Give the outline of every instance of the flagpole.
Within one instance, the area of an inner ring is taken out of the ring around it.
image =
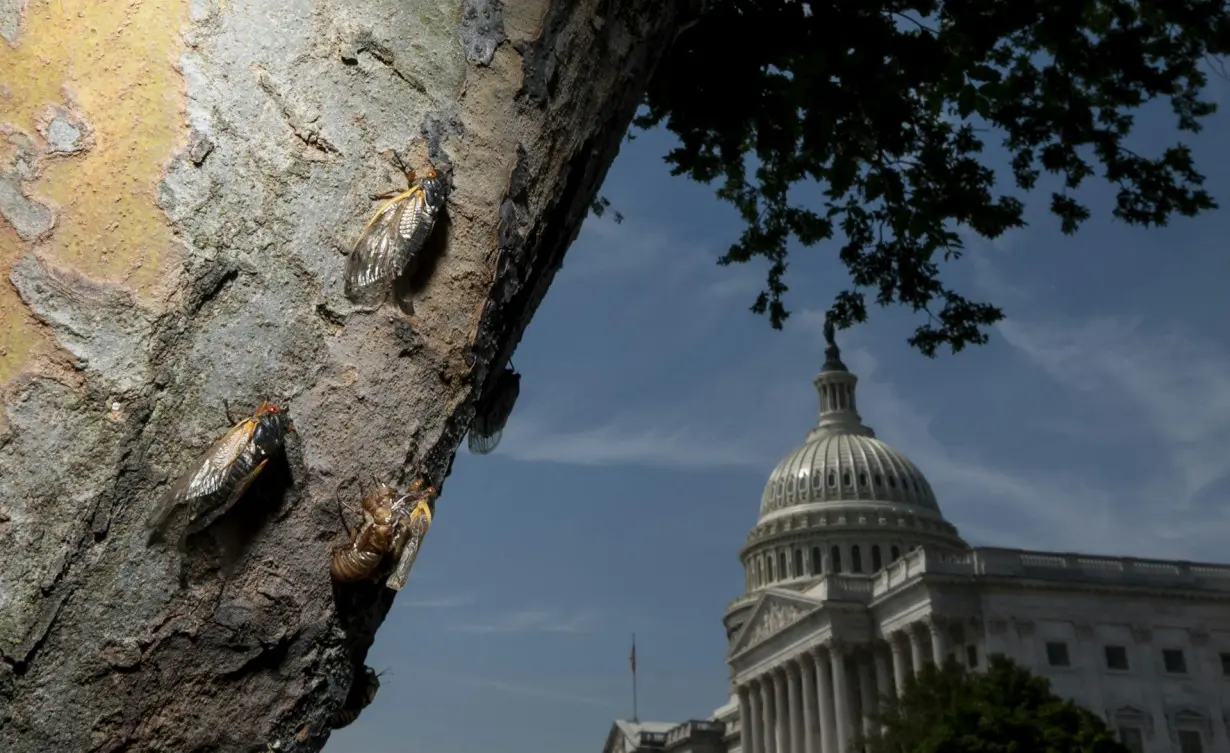
[[[630,661],[632,677],[633,723],[639,722],[638,710],[637,687],[636,660],[636,655],[635,632],[632,635],[632,647],[630,657]]]

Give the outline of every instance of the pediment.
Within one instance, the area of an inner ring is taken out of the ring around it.
[[[789,592],[770,591],[762,594],[727,653],[729,658],[754,646],[783,631],[821,607],[820,603]]]
[[[1145,730],[1146,734],[1152,735],[1153,729],[1153,724],[1152,715],[1146,710],[1130,705],[1125,705],[1116,709],[1112,712],[1111,717],[1116,722],[1133,726],[1138,726]]]

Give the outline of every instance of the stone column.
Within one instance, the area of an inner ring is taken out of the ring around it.
[[[754,716],[752,694],[748,685],[738,686],[737,692],[740,718],[740,747],[742,753],[760,753],[756,749],[753,740],[755,721]]]
[[[892,657],[895,690],[899,698],[904,691],[908,674],[910,670],[905,654],[906,649],[905,638],[898,632],[894,632],[889,641]]]
[[[818,734],[819,730],[815,662],[805,653],[799,660],[798,664],[801,686],[804,729],[803,742],[803,753],[819,753],[820,738]]]
[[[889,660],[882,648],[877,648],[872,650],[875,669],[876,689],[877,693],[874,706],[877,713],[881,713],[885,710],[882,708],[883,700],[887,695],[893,692],[892,685],[892,680],[889,668]]]
[[[786,677],[782,668],[777,668],[772,673],[774,692],[774,706],[776,710],[773,727],[774,739],[774,748],[777,753],[792,753],[789,746],[789,736],[790,710],[787,704],[786,689]]]
[[[770,674],[764,674],[760,680],[760,690],[762,709],[759,737],[761,744],[758,748],[765,753],[778,753],[775,744],[775,737],[773,733],[776,711],[774,707],[774,696],[772,679]]]
[[[857,657],[857,667],[859,694],[859,701],[862,725],[862,732],[865,737],[869,737],[874,733],[875,690],[873,683],[872,656],[866,652],[861,652]]]
[[[945,625],[933,617],[928,623],[928,629],[930,633],[932,653],[934,663],[938,666],[942,666],[945,662],[948,652],[948,638]]]
[[[832,753],[848,753],[851,745],[851,736],[852,730],[850,709],[851,687],[845,664],[845,652],[841,642],[835,641],[830,644],[831,659],[834,689],[834,709],[836,740],[836,747]]]
[[[913,624],[907,630],[907,634],[909,639],[912,663],[914,673],[917,674],[922,671],[923,666],[926,653],[924,649],[920,633]]]
[[[825,753],[835,753],[837,744],[833,681],[831,669],[831,655],[824,649],[819,649],[814,658],[817,681],[817,703],[821,735],[821,750]]]
[[[789,714],[788,715],[790,753],[803,753],[804,723],[802,704],[802,678],[795,660],[787,661],[785,668]]]

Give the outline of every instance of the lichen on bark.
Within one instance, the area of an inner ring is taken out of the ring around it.
[[[420,472],[442,483],[482,388],[506,363],[552,280],[615,154],[654,64],[689,9],[682,3],[547,0],[513,3],[436,0],[154,1],[125,4],[30,0],[17,22],[5,14],[0,68],[30,75],[0,109],[0,243],[3,413],[0,443],[0,750],[319,750],[394,595],[375,585],[335,591],[329,579],[328,552],[346,536],[332,500],[336,491],[356,495],[359,477],[403,481]],[[179,551],[145,545],[144,514],[168,482],[226,426],[224,401],[246,410],[267,396],[286,400],[296,428],[284,453],[231,512]],[[392,151],[446,168],[453,184],[430,273],[418,282],[410,309],[356,310],[341,293],[344,256],[373,207],[371,195],[403,184],[389,157]],[[443,487],[434,525],[448,526],[448,494]]]

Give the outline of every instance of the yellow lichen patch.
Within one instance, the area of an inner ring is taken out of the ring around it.
[[[151,297],[166,271],[175,238],[155,199],[157,186],[170,159],[186,140],[184,83],[175,66],[183,48],[181,29],[187,18],[187,0],[30,0],[18,45],[0,44],[0,69],[6,86],[0,96],[0,122],[35,137],[42,148],[48,147],[38,135],[38,125],[53,105],[70,111],[93,131],[93,146],[83,153],[45,158],[43,174],[24,188],[29,198],[53,207],[57,216],[54,232],[40,243],[40,252],[49,260],[100,280],[126,283],[141,298]],[[8,352],[0,356],[0,381],[16,371],[24,360],[21,344],[31,340],[27,318],[12,314],[20,303],[10,285],[0,283],[0,343],[9,343]],[[0,270],[7,270],[28,245],[10,230],[0,234]]]
[[[4,263],[0,265],[0,275],[4,276],[0,284],[0,384],[4,384],[38,353],[53,349],[50,339],[33,318],[13,288],[7,281],[11,270],[10,252],[19,246],[20,240],[15,231],[5,223],[0,220],[0,253],[4,254]]]

